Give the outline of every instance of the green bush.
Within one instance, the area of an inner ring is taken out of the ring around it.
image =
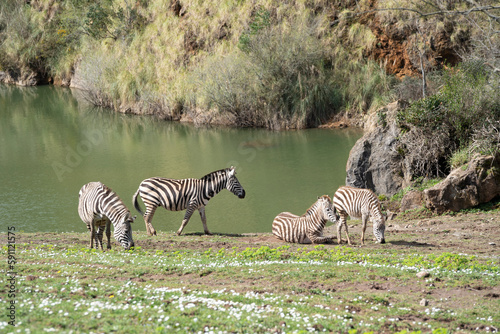
[[[465,147],[454,152],[450,158],[450,159],[449,163],[451,168],[457,168],[469,162],[469,148]]]
[[[446,174],[450,168],[465,164],[473,152],[498,152],[498,132],[491,124],[500,121],[500,99],[498,93],[498,75],[488,72],[485,64],[478,61],[459,64],[456,68],[445,71],[442,79],[444,83],[441,89],[435,94],[423,99],[415,101],[405,110],[400,111],[397,116],[398,124],[404,130],[400,138],[406,153],[404,157],[406,166],[411,169],[414,176],[434,177]]]
[[[453,142],[459,147],[464,147],[468,144],[475,129],[479,128],[488,117],[496,120],[500,118],[500,102],[498,96],[498,91],[494,87],[492,79],[486,70],[486,65],[481,62],[469,62],[460,64],[457,68],[444,72],[444,85],[438,93],[423,99],[413,102],[409,108],[398,113],[398,120],[401,126],[405,127],[409,125],[434,130],[444,130],[449,131]]]

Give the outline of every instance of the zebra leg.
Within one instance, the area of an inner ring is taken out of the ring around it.
[[[348,228],[346,220],[344,220],[344,225],[346,234],[347,242],[350,246],[351,244],[351,243],[348,233]]]
[[[176,235],[180,235],[185,227],[189,221],[196,207],[189,205],[187,209],[183,220],[180,227],[176,233],[178,234]]]
[[[340,218],[337,224],[337,234],[338,244],[340,244],[342,240],[341,237],[341,230],[343,225],[345,228],[345,229],[347,240],[346,240],[349,245],[351,245],[350,239],[348,233],[348,227],[346,222],[347,218],[347,215],[341,213]]]
[[[337,223],[337,239],[339,245],[341,242],[341,231],[343,223],[341,222],[345,219],[342,214],[338,222]]]
[[[309,240],[310,240],[312,244],[321,244],[328,243],[333,241],[333,239],[332,237],[328,237],[317,234],[312,233],[308,233],[307,236]]]
[[[90,230],[90,249],[92,250],[94,246],[95,229],[94,222],[93,220],[90,225],[88,227]]]
[[[106,228],[107,244],[107,249],[110,250],[111,248],[110,237],[111,233],[110,228],[111,221],[108,219],[106,223]]]
[[[367,225],[369,215],[362,215],[362,228],[361,241],[361,245],[364,245],[364,238],[365,232]]]
[[[147,206],[146,213],[145,211],[144,217],[146,228],[148,235],[152,236],[157,234],[154,228],[151,223],[153,216],[157,208],[156,206]]]
[[[96,240],[96,248],[99,249],[100,247],[101,251],[104,251],[102,243],[103,237],[103,233],[106,225],[104,225],[101,223],[98,227],[97,231]]]
[[[207,226],[206,221],[205,207],[201,207],[197,210],[199,211],[203,226],[205,234],[208,235],[212,235],[212,233],[208,230]]]

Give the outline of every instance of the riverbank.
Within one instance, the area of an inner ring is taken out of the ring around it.
[[[442,84],[433,81],[431,73],[456,64],[468,58],[481,59],[495,67],[495,37],[484,33],[496,25],[494,1],[488,0],[480,10],[467,2],[444,6],[439,3],[427,6],[397,1],[389,9],[383,1],[336,3],[317,1],[258,1],[250,2],[228,1],[221,5],[218,1],[140,1],[132,3],[122,0],[112,1],[95,1],[92,6],[80,1],[58,2],[12,1],[0,9],[0,21],[4,22],[0,31],[0,81],[26,86],[50,83],[81,88],[87,92],[87,98],[96,105],[109,107],[121,112],[156,115],[173,120],[194,118],[202,124],[228,123],[237,127],[263,127],[273,129],[289,129],[315,127],[339,115],[345,114],[348,118],[374,111],[397,98],[412,100],[433,94],[432,89]],[[455,51],[468,49],[466,55]],[[423,74],[427,81],[418,79]]]
[[[387,223],[385,246],[373,243],[370,225],[365,246],[359,247],[360,221],[350,221],[350,234],[355,243],[352,247],[337,244],[315,246],[288,244],[278,241],[270,233],[237,235],[219,234],[211,236],[192,234],[174,236],[173,232],[160,231],[157,237],[148,237],[145,232],[134,232],[136,250],[124,252],[113,239],[112,250],[104,253],[88,250],[88,233],[15,233],[15,262],[12,269],[17,273],[15,283],[18,293],[1,301],[3,310],[11,300],[15,300],[15,321],[20,329],[89,332],[205,332],[295,332],[302,331],[397,333],[404,330],[441,333],[496,332],[499,327],[500,266],[498,249],[500,213],[481,212],[413,219],[396,219]],[[2,318],[0,325],[6,332],[14,331]],[[6,235],[1,239],[5,255],[8,249]],[[334,229],[330,225],[325,233],[332,234]]]

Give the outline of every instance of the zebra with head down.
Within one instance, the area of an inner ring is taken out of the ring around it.
[[[362,218],[362,225],[361,244],[364,245],[364,237],[368,219],[371,217],[373,221],[373,232],[377,243],[385,244],[385,217],[382,213],[380,203],[376,195],[370,189],[361,189],[348,186],[342,186],[335,192],[333,200],[334,205],[340,214],[340,219],[337,226],[337,233],[338,243],[341,243],[341,230],[344,225],[348,244],[351,244],[348,233],[348,230],[346,221],[348,216],[352,218]]]
[[[173,179],[158,177],[149,178],[142,181],[137,191],[133,196],[133,202],[136,209],[144,218],[148,235],[156,235],[156,231],[151,223],[154,213],[159,205],[170,211],[178,211],[187,210],[176,235],[180,235],[190,219],[195,210],[199,210],[205,234],[211,234],[207,227],[206,221],[205,208],[209,200],[222,190],[227,189],[240,198],[245,198],[245,191],[236,177],[234,167],[224,169],[212,172],[199,179],[190,178],[188,179]],[[146,211],[143,213],[136,198],[140,195],[146,207]]]
[[[327,237],[323,236],[323,230],[328,220],[334,223],[339,219],[336,211],[329,196],[323,195],[308,209],[304,215],[300,216],[295,215],[289,212],[283,212],[275,217],[272,226],[272,231],[276,238],[289,242],[298,243],[313,243],[315,244],[331,242],[334,237]]]
[[[110,238],[110,224],[113,223],[114,229],[114,237],[122,246],[126,251],[135,245],[132,236],[131,224],[136,217],[131,217],[130,212],[116,193],[105,185],[99,182],[90,182],[82,187],[79,192],[79,201],[78,212],[80,217],[86,224],[91,233],[90,248],[94,248],[94,239],[96,242],[96,248],[103,250],[102,240],[104,231],[106,231],[107,241],[107,249],[111,249]]]

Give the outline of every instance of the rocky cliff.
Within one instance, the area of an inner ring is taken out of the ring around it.
[[[371,189],[378,194],[393,195],[400,190],[404,183],[403,160],[398,151],[400,131],[396,121],[396,115],[401,109],[405,107],[405,103],[400,101],[396,101],[370,115],[365,123],[365,133],[363,137],[356,142],[350,153],[346,168],[347,175],[346,184],[354,187]]]

